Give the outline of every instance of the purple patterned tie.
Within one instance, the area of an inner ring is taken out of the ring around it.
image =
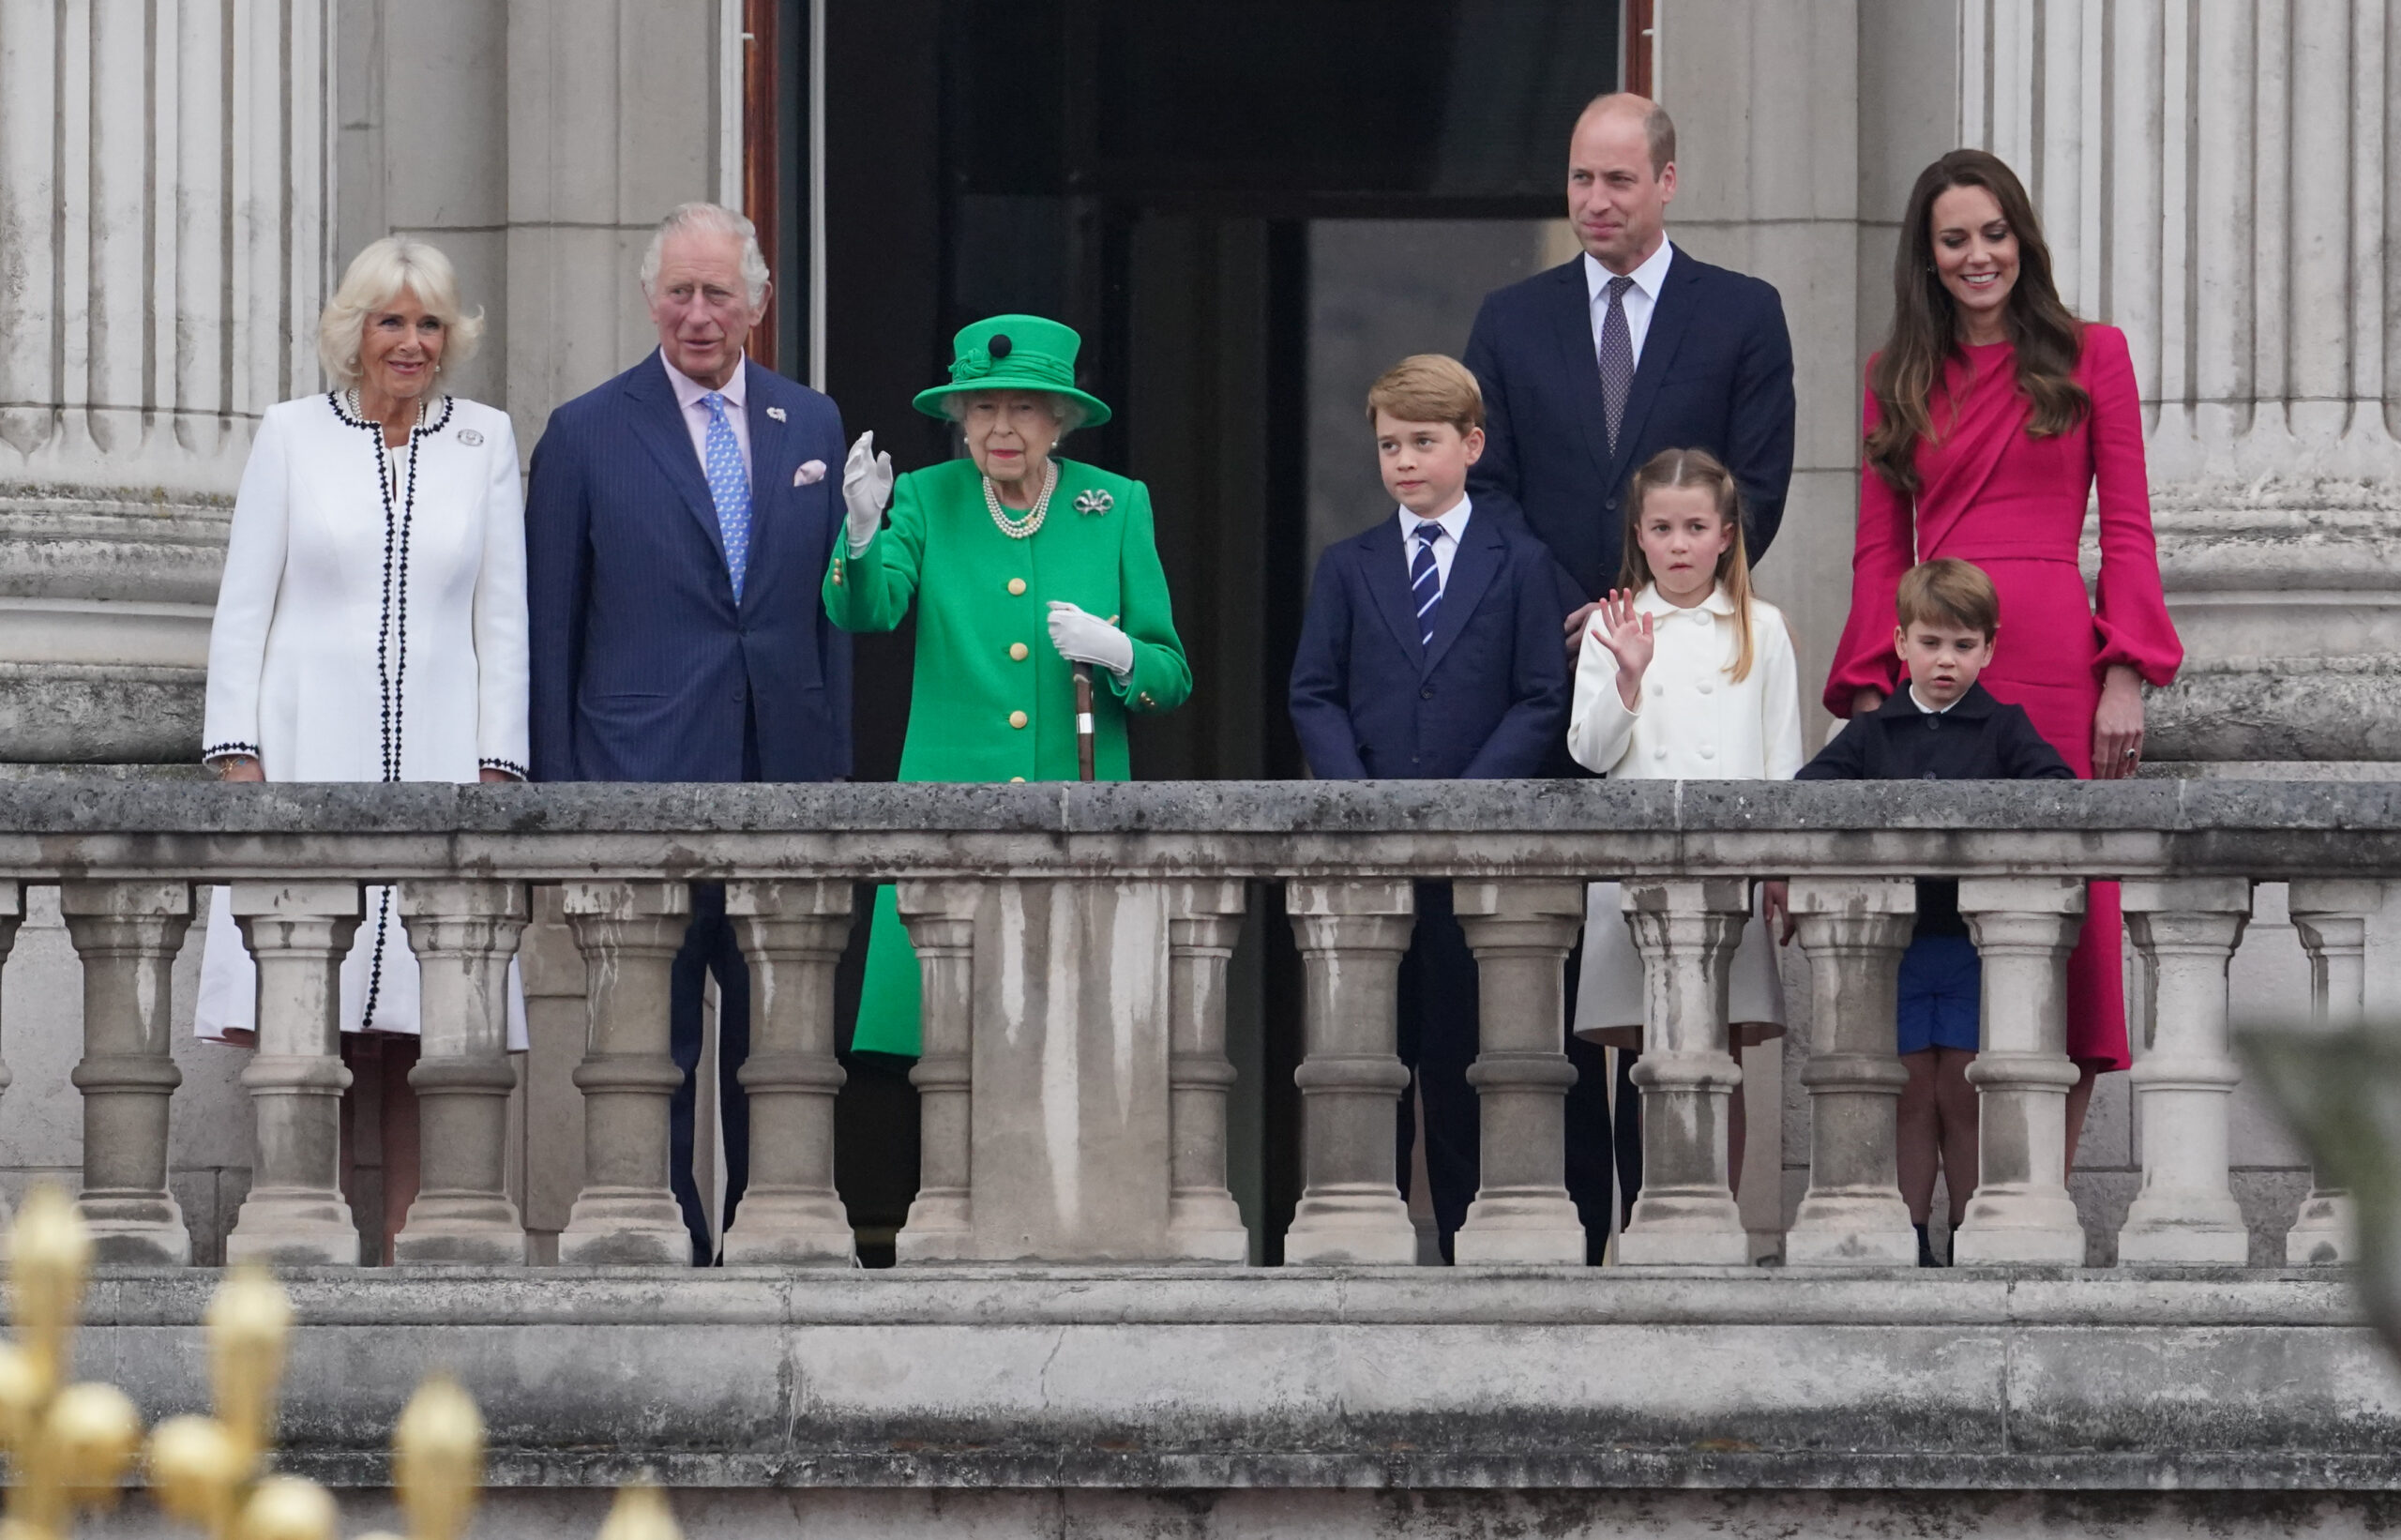
[[[1636,367],[1627,318],[1623,306],[1623,296],[1635,281],[1628,276],[1613,276],[1608,279],[1607,303],[1598,352],[1598,365],[1604,395],[1606,427],[1610,451],[1615,456],[1625,406]]]

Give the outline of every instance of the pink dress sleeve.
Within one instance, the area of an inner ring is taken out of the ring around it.
[[[1899,581],[1913,564],[1915,549],[1912,500],[1891,486],[1871,465],[1862,461],[1850,609],[1822,698],[1828,710],[1837,717],[1849,718],[1855,691],[1868,687],[1889,695],[1895,689],[1898,662],[1893,644],[1895,603]],[[1880,411],[1872,388],[1868,391],[1864,411],[1864,431],[1872,431],[1880,420]]]
[[[2149,497],[2138,391],[2125,337],[2117,327],[2089,325],[2077,375],[2093,400],[2089,433],[2097,491],[2101,571],[2097,588],[2095,623],[2102,643],[2094,664],[2096,677],[2113,664],[2130,665],[2151,685],[2162,687],[2172,681],[2182,660],[2182,644],[2166,606]]]

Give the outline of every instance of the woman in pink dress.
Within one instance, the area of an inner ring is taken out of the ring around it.
[[[1982,680],[1999,699],[2018,703],[2080,778],[2118,778],[2137,773],[2144,732],[2141,684],[2168,685],[2182,661],[2182,647],[2165,604],[2150,510],[2137,388],[2124,335],[2115,327],[2079,322],[2060,300],[2036,216],[2017,177],[1995,156],[1965,148],[1944,155],[1917,178],[1903,223],[1892,334],[1869,367],[1852,606],[1823,699],[1837,717],[1875,708],[1896,685],[1893,620],[1898,580],[1916,561],[1953,556],[1982,566],[2000,589],[2002,622],[1994,660]],[[2096,1074],[2128,1067],[2118,885],[2092,883],[2082,937],[2069,964],[2068,1052],[2081,1072],[2066,1109],[2070,1164]],[[2097,485],[2101,575],[2091,602],[2077,563],[2091,494]]]

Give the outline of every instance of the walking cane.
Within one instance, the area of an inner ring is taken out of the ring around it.
[[[1095,779],[1094,686],[1090,665],[1079,662],[1072,667],[1077,716],[1077,740],[1080,781],[1090,782]]]

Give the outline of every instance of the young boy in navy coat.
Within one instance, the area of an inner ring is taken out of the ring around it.
[[[1321,778],[1487,778],[1536,777],[1564,733],[1571,688],[1560,634],[1554,561],[1515,506],[1495,492],[1466,496],[1466,475],[1484,449],[1484,407],[1475,377],[1449,356],[1424,354],[1402,360],[1376,382],[1367,400],[1384,485],[1399,507],[1364,533],[1328,548],[1318,566],[1290,685],[1291,717],[1313,773]],[[1399,1049],[1426,1111],[1428,1176],[1444,1260],[1479,1184],[1476,1097],[1466,1078],[1478,1046],[1478,970],[1453,911],[1449,883],[1418,883],[1415,928],[1400,975]],[[1397,1133],[1398,1181],[1407,1191],[1414,1130],[1410,1095],[1404,1093]]]
[[[1911,681],[1875,712],[1855,717],[1836,738],[1796,774],[1795,779],[2073,779],[2073,772],[2018,705],[1996,700],[1976,680],[1992,657],[2000,619],[1998,592],[1986,572],[1967,561],[1941,558],[1915,566],[1899,583],[1895,643]],[[1927,1230],[1938,1155],[1946,1181],[1954,1230],[1976,1185],[1979,1161],[1977,1093],[1966,1077],[1980,1043],[1980,960],[1959,911],[1956,881],[1920,880],[1912,941],[1900,964],[1896,1045],[1909,1076],[1897,1110],[1900,1185],[1918,1238],[1920,1266],[1935,1264]]]

